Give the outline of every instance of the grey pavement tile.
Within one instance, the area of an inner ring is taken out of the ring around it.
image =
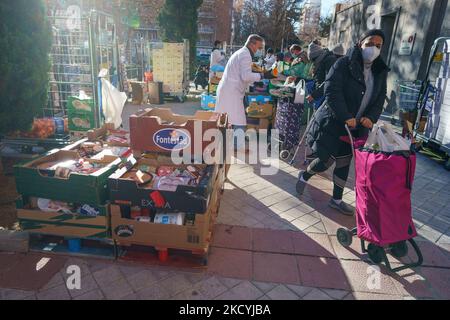
[[[83,294],[73,299],[75,300],[104,300],[105,298],[103,294],[100,289],[96,289],[91,291],[90,291]]]
[[[39,301],[40,300],[71,300],[71,298],[69,294],[65,284],[63,285],[62,285],[38,292],[36,295]]]
[[[229,278],[223,277],[218,277],[219,281],[223,284],[228,288],[230,289],[236,286],[242,282],[242,280],[238,279]]]
[[[143,270],[139,272],[130,276],[126,277],[128,282],[135,291],[138,291],[146,287],[147,287],[156,282],[159,281],[158,277],[150,270]]]
[[[80,283],[81,287],[80,290],[74,289],[68,289],[68,291],[72,298],[74,298],[94,290],[94,289],[98,289],[98,286],[92,275],[88,274],[90,275],[83,275],[82,274]]]
[[[180,293],[179,293],[170,299],[172,300],[189,301],[191,300],[196,301],[209,300],[209,298],[202,295],[201,293],[194,289],[189,289],[185,291]]]
[[[222,294],[228,290],[229,290],[217,277],[213,276],[196,284],[193,288],[194,290],[198,292],[204,297],[209,299],[213,299]]]
[[[265,294],[271,299],[274,300],[299,300],[300,298],[294,292],[289,289],[284,285],[278,285],[270,291]]]
[[[133,293],[133,290],[129,283],[128,283],[124,277],[104,286],[100,286],[103,293],[108,300],[118,300]]]
[[[41,290],[45,290],[48,289],[61,285],[65,283],[65,280],[61,274],[61,272],[57,272],[52,278]]]
[[[295,293],[301,298],[305,296],[313,290],[313,288],[309,287],[302,286],[298,285],[287,285],[288,288]]]
[[[266,293],[273,289],[277,284],[273,283],[262,282],[258,281],[252,281],[253,285],[257,287],[259,289],[264,293]]]
[[[256,300],[264,295],[262,291],[260,290],[249,281],[244,281],[222,294],[215,299],[220,300]]]
[[[331,300],[333,299],[324,292],[316,288],[314,288],[307,294],[303,297],[301,298],[304,300]]]
[[[186,290],[192,286],[192,283],[188,280],[184,274],[176,274],[172,276],[157,283],[161,286],[168,292],[170,296],[173,296],[181,292]]]
[[[93,272],[92,276],[93,275],[97,283],[102,287],[107,285],[123,277],[123,275],[118,267],[114,266],[108,266],[110,267],[100,269],[100,270]]]
[[[154,284],[141,290],[137,292],[136,293],[139,299],[142,300],[162,300],[169,299],[171,296],[167,290],[163,287],[157,283]]]
[[[16,290],[17,289],[0,288],[0,300],[20,300],[25,299],[25,298],[30,296],[34,296],[35,292],[32,291]]]
[[[329,296],[334,299],[337,300],[341,300],[349,294],[349,292],[344,290],[330,289],[320,289],[324,292]]]

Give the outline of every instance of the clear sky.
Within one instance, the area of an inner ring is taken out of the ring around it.
[[[333,13],[334,4],[338,3],[341,1],[339,0],[322,0],[321,15],[322,16],[327,16]]]

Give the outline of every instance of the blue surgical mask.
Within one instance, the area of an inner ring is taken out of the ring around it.
[[[264,51],[260,49],[261,50],[257,50],[255,54],[255,57],[258,58],[262,58],[264,55]]]

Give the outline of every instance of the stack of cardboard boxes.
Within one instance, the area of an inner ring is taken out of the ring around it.
[[[160,253],[170,249],[186,250],[198,255],[206,256],[209,247],[213,225],[218,213],[219,204],[225,178],[225,168],[218,164],[203,164],[203,156],[205,152],[220,156],[224,147],[220,142],[213,148],[210,142],[203,141],[203,135],[210,129],[217,129],[218,134],[223,135],[228,125],[228,121],[225,115],[201,111],[191,117],[173,114],[169,109],[147,109],[143,113],[130,117],[131,146],[134,156],[129,158],[126,166],[119,170],[109,178],[110,199],[112,204],[111,209],[112,238],[121,246],[145,245],[155,247]],[[177,151],[185,159],[198,159],[194,164],[174,164],[171,156],[172,151]],[[191,172],[194,176],[189,178],[190,183],[180,183],[163,189],[160,183],[164,180],[188,178]],[[141,177],[142,181],[136,180],[136,175]]]
[[[153,51],[153,65],[154,81],[164,83],[163,88],[164,93],[176,94],[184,92],[188,85],[189,75],[188,77],[189,59],[187,55],[188,49],[185,43],[163,43],[161,48],[155,48]]]

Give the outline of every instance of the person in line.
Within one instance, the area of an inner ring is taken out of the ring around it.
[[[331,49],[333,50],[331,50],[333,53],[337,58],[338,59],[344,56],[345,56],[345,50],[343,46],[344,45],[340,43],[338,44]]]
[[[290,47],[290,52],[293,58],[289,71],[290,81],[295,81],[297,82],[302,79],[307,81],[312,79],[312,71],[313,64],[309,60],[306,53],[302,49],[300,45],[295,44]]]
[[[313,42],[308,46],[308,58],[314,65],[314,76],[315,84],[313,89],[311,93],[307,96],[307,102],[312,103],[315,101],[321,101],[324,96],[324,83],[327,75],[329,71],[337,59],[335,55],[327,49],[324,49],[319,45]]]
[[[225,59],[223,54],[222,53],[222,42],[217,40],[217,41],[214,42],[214,47],[211,54],[210,63],[210,69],[214,66],[223,64],[224,59]]]
[[[307,136],[307,143],[317,157],[309,166],[306,171],[300,171],[296,188],[299,195],[303,194],[308,181],[316,174],[325,171],[336,163],[333,176],[334,186],[333,197],[329,203],[330,207],[338,210],[346,215],[354,215],[354,209],[343,201],[343,193],[348,178],[350,165],[353,157],[351,146],[345,138],[347,137],[346,125],[352,129],[352,134],[356,137],[364,137],[381,116],[387,92],[387,78],[389,69],[380,55],[385,39],[384,32],[375,29],[365,33],[357,44],[342,58],[337,61],[329,72],[325,84],[325,91],[326,101],[316,113]]]
[[[274,50],[271,48],[270,47],[267,51],[266,57],[264,59],[264,64],[266,68],[267,69],[271,69],[271,68],[274,64],[276,61],[276,57],[274,54]]]
[[[246,131],[247,122],[244,105],[244,99],[246,90],[250,84],[260,81],[264,79],[264,73],[256,73],[252,71],[252,62],[255,56],[263,56],[264,50],[264,39],[258,35],[254,34],[249,36],[245,46],[240,49],[232,55],[227,64],[222,78],[218,86],[217,92],[216,107],[215,111],[219,113],[227,113],[236,135],[238,131]],[[236,149],[241,150],[245,146],[235,145]]]

